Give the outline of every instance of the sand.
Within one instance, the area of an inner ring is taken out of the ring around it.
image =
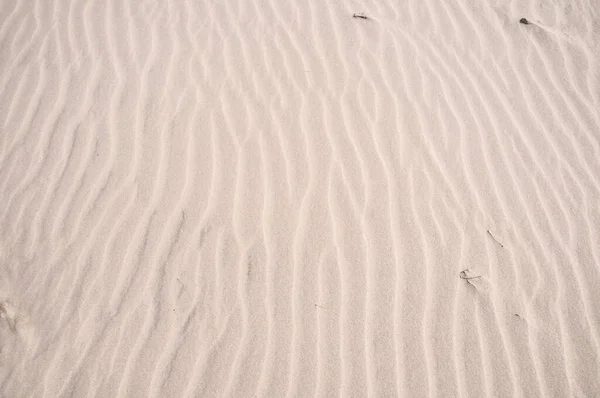
[[[287,396],[588,397],[600,395],[600,10],[593,1],[307,1],[7,0],[0,2],[0,395],[6,397],[279,397]]]

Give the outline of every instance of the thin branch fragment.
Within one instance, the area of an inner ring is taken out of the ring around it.
[[[466,270],[461,271],[459,275],[461,279],[469,280],[472,279],[478,279],[482,277],[483,276],[468,276],[468,274],[466,274],[470,271],[468,269],[464,269]]]
[[[488,235],[501,247],[504,248],[504,245],[497,240],[488,229],[487,231]]]
[[[465,269],[459,273],[459,277],[464,280],[466,280],[466,282],[475,287],[477,287],[470,281],[474,279],[479,279],[483,277],[481,275],[475,276],[470,276],[470,271],[469,269]]]

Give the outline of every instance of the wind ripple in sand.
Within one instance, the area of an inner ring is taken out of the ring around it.
[[[595,396],[600,390],[600,308],[595,288],[600,283],[599,222],[599,99],[596,10],[564,2],[513,5],[430,2],[341,4],[261,2],[36,1],[32,4],[15,0],[0,4],[0,197],[5,205],[0,212],[0,384],[4,396],[334,396]],[[368,19],[351,17],[361,11]]]

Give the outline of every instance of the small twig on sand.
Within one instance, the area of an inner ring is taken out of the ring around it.
[[[522,321],[526,321],[526,319],[521,315],[517,313],[512,314],[514,315],[514,317]]]
[[[504,245],[497,240],[488,229],[487,231],[488,235],[501,247],[504,248]]]
[[[519,23],[522,23],[524,25],[535,25],[535,24],[526,18],[521,18],[520,20],[519,18]]]
[[[469,276],[469,269],[465,269],[459,273],[459,277],[464,280],[465,280],[471,285],[475,287],[475,285],[470,281],[473,279],[479,279],[482,277],[481,275],[477,276]]]
[[[355,13],[354,15],[353,13],[353,18],[356,18],[365,19],[365,20],[369,19],[367,16],[362,13]]]

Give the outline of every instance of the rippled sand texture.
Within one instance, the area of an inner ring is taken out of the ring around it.
[[[307,1],[96,1],[4,0],[0,6],[0,390],[5,397],[108,396],[132,397],[459,396],[597,396],[600,392],[600,14],[593,1]],[[362,11],[369,19],[351,17]]]

